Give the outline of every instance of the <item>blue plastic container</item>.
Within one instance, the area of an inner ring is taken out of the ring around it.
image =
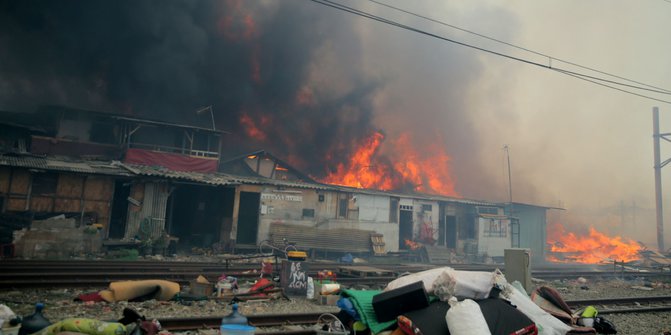
[[[247,325],[235,324],[225,324],[220,326],[221,335],[254,335],[255,333],[256,327],[251,326]]]
[[[222,320],[221,325],[234,324],[244,325],[248,325],[248,319],[238,311],[238,305],[233,303],[232,308],[232,312],[228,315],[222,318]]]

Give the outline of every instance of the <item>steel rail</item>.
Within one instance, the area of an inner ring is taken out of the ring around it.
[[[273,327],[285,325],[294,325],[317,324],[319,317],[324,313],[291,313],[287,314],[269,314],[247,315],[248,323],[253,326],[258,327]],[[213,328],[220,328],[223,315],[219,316],[190,317],[180,318],[182,317],[158,319],[163,329],[174,330],[182,330],[197,329],[198,327]]]
[[[275,314],[247,315],[248,323],[253,326],[257,327],[255,335],[311,335],[316,334],[316,329],[308,327],[311,325],[317,325],[320,316],[324,313],[296,313],[294,314]],[[173,331],[183,331],[203,329],[212,329],[219,328],[223,316],[209,316],[211,317],[173,318],[163,318],[159,319],[162,329]],[[292,326],[299,325],[305,325],[304,329],[293,329],[277,331],[278,330],[268,330],[268,327],[278,327],[291,325]]]
[[[100,286],[112,281],[147,279],[163,279],[186,283],[202,274],[211,281],[215,281],[222,274],[250,279],[259,276],[259,272],[252,271],[260,268],[260,264],[232,264],[199,262],[149,261],[82,261],[2,260],[0,264],[0,288],[7,287],[72,286]],[[369,264],[380,269],[393,272],[394,276],[374,276],[360,277],[339,273],[338,268],[343,264],[308,262],[308,268],[317,269],[329,269],[337,274],[339,281],[346,284],[383,285],[392,280],[400,273],[422,271],[436,266],[430,265],[388,264]],[[564,267],[560,270],[552,270],[545,267],[532,272],[534,277],[547,280],[575,278],[622,278],[671,276],[671,272],[607,271],[608,266],[601,266],[598,271],[576,271],[575,268]],[[454,264],[454,268],[480,271],[496,269],[496,265],[466,264]],[[315,277],[318,271],[309,271],[308,275]]]
[[[19,280],[0,280],[0,289],[19,288],[26,288],[30,287],[34,288],[45,287],[79,287],[102,288],[108,286],[110,282],[117,281],[102,275],[98,278],[66,278],[56,279],[43,275],[39,277],[27,278]],[[370,285],[381,286],[396,278],[393,277],[370,277],[368,278],[338,278],[338,282],[345,285]],[[188,278],[172,278],[171,281],[175,281],[183,285],[188,285],[195,276],[191,276]],[[163,277],[159,279],[170,279]],[[158,277],[153,277],[150,279],[155,279]]]
[[[590,305],[602,306],[598,310],[599,314],[633,313],[663,312],[671,310],[671,296],[642,296],[640,297],[626,297],[614,298],[592,299],[586,299],[565,301],[574,311]]]
[[[671,302],[671,296],[642,296],[638,297],[631,297],[611,298],[589,299],[581,299],[566,301],[569,306],[577,305],[575,306],[601,305],[614,304],[637,303],[665,302]]]

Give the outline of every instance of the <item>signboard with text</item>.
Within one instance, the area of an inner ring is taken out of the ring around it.
[[[299,261],[282,261],[280,277],[280,283],[286,294],[290,296],[306,296],[307,292],[308,275],[307,274],[308,271],[307,262]]]

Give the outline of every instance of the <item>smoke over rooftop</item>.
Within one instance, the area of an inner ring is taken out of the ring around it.
[[[233,132],[227,138],[230,150],[235,152],[263,148],[289,161],[313,176],[321,178],[335,172],[338,164],[348,161],[360,145],[376,134],[384,134],[384,140],[376,152],[376,164],[390,166],[407,156],[397,151],[399,141],[412,150],[417,159],[437,165],[454,189],[442,193],[478,196],[478,189],[487,184],[487,172],[482,170],[475,156],[478,140],[473,119],[468,110],[468,95],[483,71],[479,60],[468,51],[439,44],[432,40],[346,14],[306,1],[127,1],[110,2],[72,1],[62,3],[47,1],[6,1],[0,7],[0,108],[13,111],[30,111],[44,104],[57,104],[86,109],[209,126],[209,116],[194,113],[203,106],[212,105],[217,128]],[[429,180],[419,178],[409,188],[420,190]],[[436,151],[445,157],[435,160]]]

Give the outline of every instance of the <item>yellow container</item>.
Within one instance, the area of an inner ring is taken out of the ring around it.
[[[307,258],[307,253],[303,251],[288,251],[287,253],[287,257],[289,260],[300,261],[305,261]]]

